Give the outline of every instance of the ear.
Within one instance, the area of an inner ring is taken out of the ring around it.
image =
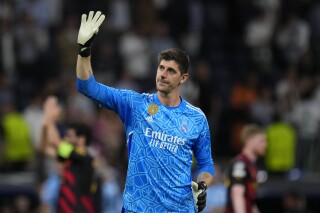
[[[190,74],[187,73],[183,74],[179,83],[182,84],[186,82],[189,77],[189,75]]]

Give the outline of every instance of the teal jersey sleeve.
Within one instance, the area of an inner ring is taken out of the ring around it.
[[[118,114],[125,125],[128,124],[131,112],[132,102],[134,96],[139,97],[139,94],[133,91],[127,90],[118,89],[106,86],[100,83],[96,82],[93,75],[87,80],[83,80],[77,79],[77,88],[79,92],[87,96],[91,99],[97,102],[99,105],[115,112]]]
[[[214,169],[212,157],[211,152],[211,140],[209,127],[207,121],[204,116],[203,121],[201,126],[203,127],[200,134],[198,139],[193,148],[193,152],[197,162],[198,169],[198,173],[207,172],[214,176]]]

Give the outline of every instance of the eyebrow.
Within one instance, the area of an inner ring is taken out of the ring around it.
[[[167,70],[172,71],[172,70],[176,72],[178,71],[172,67],[168,66],[167,69]],[[166,67],[164,65],[160,64],[159,63],[159,67]]]
[[[174,68],[170,67],[168,67],[168,70],[171,71],[171,70],[177,72]]]

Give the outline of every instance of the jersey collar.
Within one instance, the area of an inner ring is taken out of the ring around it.
[[[162,106],[170,110],[180,109],[183,110],[186,108],[186,102],[180,95],[180,99],[181,101],[179,105],[175,107],[166,106],[161,103],[158,97],[158,94],[156,93],[154,93],[153,96],[154,103],[160,106]]]

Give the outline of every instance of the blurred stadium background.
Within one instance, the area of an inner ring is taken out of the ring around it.
[[[77,93],[75,85],[75,66],[78,48],[76,42],[81,13],[93,10],[99,10],[106,14],[107,18],[94,42],[92,50],[94,73],[100,82],[119,88],[132,89],[141,92],[153,92],[158,53],[166,48],[178,47],[190,53],[192,66],[190,72],[192,77],[183,89],[183,97],[203,110],[207,116],[212,133],[213,158],[222,173],[228,162],[240,149],[239,132],[244,124],[253,122],[264,126],[267,131],[269,148],[266,156],[260,162],[258,201],[262,213],[309,212],[320,213],[320,17],[320,2],[315,0],[109,0],[0,0],[0,116],[1,120],[0,143],[0,212],[38,212],[41,204],[40,193],[49,194],[53,191],[42,192],[43,183],[56,168],[50,159],[39,154],[39,140],[43,101],[46,96],[54,94],[58,96],[65,109],[60,124],[62,130],[65,123],[73,121],[86,123],[92,127],[94,138],[92,149],[95,156],[105,162],[100,170],[103,177],[102,200],[106,212],[118,212],[126,173],[127,162],[124,132],[121,122],[115,114],[100,108],[88,99]],[[208,193],[209,199],[215,201],[215,195]],[[223,175],[219,181],[223,182]]]

